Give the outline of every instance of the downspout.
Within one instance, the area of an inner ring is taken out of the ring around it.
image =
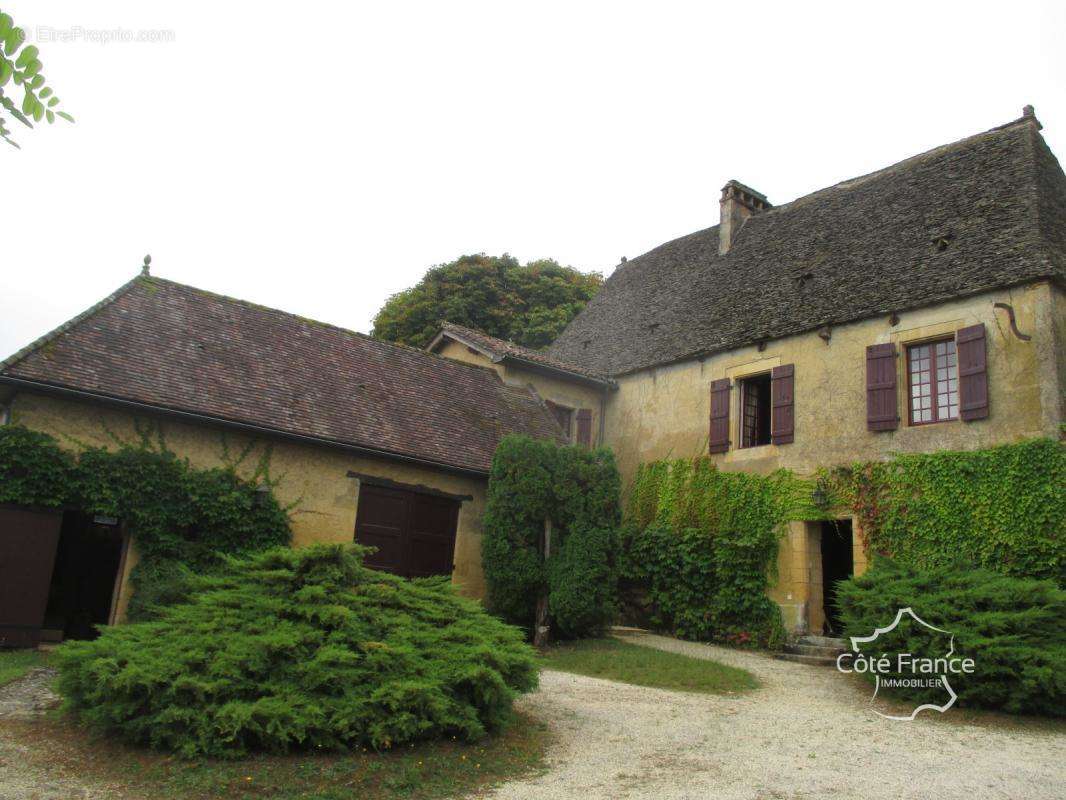
[[[597,441],[599,447],[605,446],[605,416],[607,400],[607,396],[610,389],[605,384],[601,391],[598,438]]]

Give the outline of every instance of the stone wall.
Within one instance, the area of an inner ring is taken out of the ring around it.
[[[359,493],[359,479],[348,477],[349,471],[473,497],[461,505],[456,541],[453,579],[462,593],[479,599],[485,592],[480,555],[481,525],[487,482],[477,477],[457,475],[429,468],[355,455],[337,448],[252,437],[215,427],[188,424],[161,417],[135,417],[132,413],[110,407],[22,392],[16,395],[11,406],[12,422],[54,435],[63,447],[96,446],[115,448],[115,437],[132,443],[137,441],[136,421],[158,423],[162,428],[168,448],[199,468],[223,465],[224,442],[231,454],[240,453],[250,442],[253,447],[237,471],[249,476],[267,446],[271,446],[270,475],[279,481],[274,492],[282,505],[295,504],[291,516],[294,546],[320,542],[353,542]],[[125,567],[118,605],[120,620],[130,597],[129,572],[136,563],[135,539]]]
[[[464,362],[494,369],[507,384],[524,387],[532,386],[541,399],[576,409],[589,409],[592,413],[592,442],[594,446],[600,443],[600,422],[604,395],[602,390],[580,383],[548,376],[536,371],[527,370],[507,362],[493,362],[483,354],[453,340],[445,340],[436,351],[439,355]]]
[[[784,364],[795,364],[795,442],[737,450],[740,394],[734,388],[730,418],[734,448],[713,457],[721,468],[768,472],[784,467],[806,475],[823,466],[889,457],[892,452],[926,452],[944,449],[972,449],[1034,436],[1056,435],[1062,418],[1062,394],[1066,332],[1063,293],[1046,283],[993,292],[938,306],[900,313],[898,324],[892,326],[889,314],[832,329],[828,344],[814,332],[769,342],[762,353],[754,346],[619,377],[619,389],[607,403],[606,443],[614,449],[625,481],[641,462],[706,454],[708,445],[711,380],[728,377],[734,380]],[[907,422],[907,386],[902,350],[907,344],[942,335],[979,322],[984,323],[987,337],[990,417],[970,423],[956,421],[912,427]],[[866,426],[865,348],[870,344],[895,342],[900,350],[897,386],[902,421],[896,431],[870,432]],[[1012,304],[1020,331],[1032,336],[1032,341],[1021,341],[1011,332],[1006,312],[992,307],[996,301]]]
[[[755,346],[619,377],[619,390],[608,398],[605,441],[614,451],[626,486],[641,462],[706,454],[709,446],[710,381],[727,377],[733,380],[786,364],[795,364],[795,442],[735,450],[739,437],[739,392],[733,389],[730,419],[733,450],[712,456],[721,469],[767,473],[783,467],[808,476],[821,467],[888,458],[893,453],[979,448],[1036,436],[1059,436],[1066,384],[1066,294],[1047,283],[993,292],[929,308],[899,313],[899,322],[893,326],[889,314],[832,329],[828,344],[814,332],[769,342],[761,353]],[[986,330],[990,416],[970,423],[957,421],[921,426],[909,426],[904,350],[908,344],[942,335],[981,322]],[[818,523],[792,522],[779,550],[777,582],[769,594],[781,607],[786,625],[792,632],[819,631],[823,623]],[[896,431],[870,432],[866,425],[866,346],[894,341],[899,351],[897,385],[901,423]],[[849,509],[835,509],[837,518],[853,520],[855,574],[861,574],[867,566],[861,531]],[[1007,312],[992,305],[999,302],[1012,305],[1018,329],[1033,339],[1023,342],[1011,330]]]

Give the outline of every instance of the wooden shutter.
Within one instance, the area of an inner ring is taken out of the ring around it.
[[[897,351],[894,343],[869,345],[866,350],[867,429],[871,431],[884,431],[897,429],[900,421],[898,403],[897,380]]]
[[[722,453],[728,451],[730,443],[729,434],[730,380],[728,378],[712,381],[710,389],[711,396],[709,453]]]
[[[577,444],[586,447],[591,447],[592,438],[591,434],[592,426],[592,419],[591,410],[587,409],[579,409],[576,414],[577,428]]]
[[[957,330],[956,341],[958,364],[960,409],[961,420],[970,421],[985,418],[989,416],[989,405],[987,371],[987,359],[985,329],[983,323]]]
[[[776,445],[792,443],[794,439],[794,365],[789,364],[773,368],[771,375],[771,443]]]

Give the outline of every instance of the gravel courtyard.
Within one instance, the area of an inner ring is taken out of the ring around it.
[[[548,772],[539,777],[507,784],[488,795],[503,800],[681,798],[725,800],[796,800],[829,797],[862,800],[913,798],[965,798],[969,800],[1066,797],[1066,734],[1002,721],[969,724],[957,710],[931,718],[924,711],[914,723],[885,720],[870,710],[867,693],[832,669],[773,660],[764,656],[650,635],[633,635],[626,641],[735,665],[756,673],[763,687],[747,695],[734,697],[686,694],[643,688],[558,672],[543,672],[541,690],[521,700],[521,707],[550,723],[558,735]]]
[[[916,798],[963,798],[967,800],[1063,798],[1066,781],[1066,734],[1060,726],[1013,722],[1007,717],[985,718],[973,723],[959,710],[902,723],[882,719],[871,711],[866,690],[829,669],[776,661],[764,656],[646,634],[623,637],[633,643],[715,660],[749,670],[761,680],[762,688],[741,696],[690,695],[545,670],[540,691],[519,700],[521,708],[549,724],[556,734],[547,772],[537,777],[508,783],[485,795],[496,800],[623,800],[697,798],[704,800],[803,800],[826,797],[853,800]],[[60,777],[28,764],[26,744],[0,731],[0,800],[133,800],[120,787],[84,784],[71,776]],[[0,717],[29,720],[59,701],[50,689],[52,670],[39,670],[0,691]]]

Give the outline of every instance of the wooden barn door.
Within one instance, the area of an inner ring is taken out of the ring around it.
[[[451,574],[453,569],[454,549],[459,507],[459,500],[395,488],[363,483],[360,490],[355,536],[356,543],[377,548],[365,561],[368,566],[406,577],[420,577]]]
[[[28,509],[14,506],[0,506],[0,648],[34,648],[38,645],[45,614],[63,515],[61,511]]]

